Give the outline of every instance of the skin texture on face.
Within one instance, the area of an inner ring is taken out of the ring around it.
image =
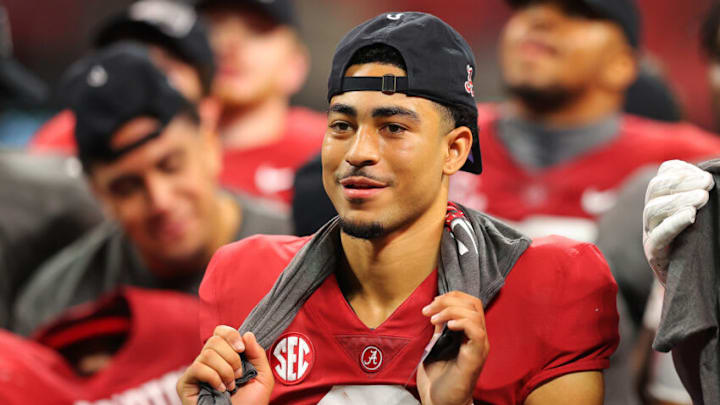
[[[620,27],[612,22],[599,19],[592,19],[565,9],[559,2],[539,1],[518,9],[507,24],[502,34],[500,50],[500,57],[504,80],[509,87],[527,87],[539,90],[561,89],[572,92],[581,92],[594,87],[607,87],[622,92],[629,85],[633,75],[634,66],[626,67],[631,77],[626,79],[628,72],[622,71],[623,66],[618,66],[619,58],[624,58],[624,63],[633,64],[630,47],[627,43]]]
[[[154,45],[148,45],[149,55],[156,67],[162,71],[185,98],[193,102],[197,102],[202,98],[203,94],[201,79],[196,69],[191,65],[175,57],[164,49]]]
[[[178,116],[169,123],[158,137],[108,163],[97,163],[93,165],[90,180],[94,192],[109,213],[118,221],[150,267],[154,264],[168,265],[177,264],[186,265],[202,259],[208,246],[212,241],[217,212],[216,180],[220,167],[220,154],[218,142],[213,135],[204,133],[199,125],[182,116]],[[158,129],[160,124],[156,119],[148,117],[138,117],[126,123],[113,136],[112,147],[117,148],[131,143]]]
[[[219,67],[213,85],[213,92],[224,104],[237,107],[253,105],[273,96],[288,97],[298,91],[304,82],[308,68],[308,59],[306,51],[299,42],[293,30],[286,26],[276,24],[264,16],[252,11],[235,8],[218,8],[207,11],[210,22],[210,40]]]
[[[458,170],[453,164],[461,158],[460,166],[469,152],[454,143],[458,131],[451,127],[441,109],[431,101],[398,93],[389,95],[376,91],[356,91],[341,94],[332,98],[328,116],[328,125],[322,149],[323,183],[326,191],[344,223],[358,229],[381,227],[384,231],[374,236],[382,236],[401,229],[417,221],[421,217],[443,215],[446,208],[448,176]],[[402,69],[386,64],[371,63],[349,67],[346,76],[381,76],[386,74],[405,75]]]

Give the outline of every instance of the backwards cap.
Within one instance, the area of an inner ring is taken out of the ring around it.
[[[379,91],[389,94],[398,92],[411,96],[424,98],[444,105],[465,107],[474,113],[473,119],[477,120],[477,107],[474,99],[473,82],[475,70],[475,63],[472,51],[462,36],[446,23],[433,15],[417,12],[394,12],[382,14],[359,25],[349,32],[340,42],[335,52],[328,84],[328,102],[333,96],[350,91]],[[389,46],[397,50],[403,58],[407,68],[407,76],[399,77],[388,75],[381,77],[346,77],[345,73],[354,54],[361,48],[375,44],[381,44]],[[462,170],[478,174],[482,171],[480,152],[477,134],[473,134],[473,143],[471,152]]]

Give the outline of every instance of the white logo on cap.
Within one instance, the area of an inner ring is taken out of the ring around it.
[[[467,76],[467,80],[464,85],[465,89],[465,91],[469,94],[474,97],[474,86],[472,80],[473,67],[469,65],[466,65]]]
[[[95,87],[100,87],[106,84],[108,79],[108,75],[106,71],[103,67],[99,65],[95,65],[88,74],[87,78],[87,82],[90,86]]]
[[[387,18],[391,20],[398,20],[405,14],[403,13],[392,13],[387,15]]]
[[[157,26],[166,34],[173,37],[184,37],[190,32],[197,18],[195,11],[184,5],[172,1],[160,0],[146,0],[133,4],[130,8],[128,13],[131,19],[138,21],[143,21]]]

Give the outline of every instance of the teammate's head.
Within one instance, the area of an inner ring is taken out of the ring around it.
[[[201,0],[196,7],[210,21],[210,37],[218,65],[218,73],[214,81],[213,92],[226,106],[244,108],[262,103],[271,98],[287,99],[301,88],[305,80],[309,67],[309,60],[307,50],[300,40],[296,31],[292,0],[277,0],[272,2],[257,0]]]
[[[176,263],[197,258],[213,239],[212,233],[216,212],[217,182],[220,166],[220,147],[214,130],[213,107],[209,99],[197,108],[184,98],[152,63],[144,48],[127,44],[116,44],[84,59],[72,66],[65,77],[62,89],[77,119],[75,134],[79,156],[89,177],[92,189],[107,210],[122,226],[144,258],[161,264]]]
[[[329,82],[328,98],[329,102],[328,127],[322,148],[323,184],[342,221],[344,232],[352,236],[369,239],[381,237],[410,225],[428,213],[443,215],[446,209],[448,177],[462,168],[479,174],[481,168],[479,150],[475,142],[477,114],[472,85],[474,60],[471,50],[463,38],[449,26],[435,17],[424,13],[407,12],[383,14],[360,25],[345,36],[336,50]]]
[[[503,78],[511,94],[517,97],[531,109],[541,112],[561,109],[591,92],[595,94],[606,94],[617,99],[618,109],[622,105],[623,93],[634,80],[636,67],[636,48],[638,44],[638,17],[632,0],[508,0],[515,10],[501,35],[500,56]]]
[[[215,71],[215,65],[213,53],[209,43],[207,29],[192,7],[175,1],[167,0],[140,0],[121,13],[110,18],[103,24],[95,37],[94,43],[98,49],[122,41],[137,41],[148,47],[151,58],[188,100],[197,101],[210,92]]]

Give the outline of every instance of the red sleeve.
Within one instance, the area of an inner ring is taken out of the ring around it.
[[[601,370],[609,367],[609,359],[619,344],[618,323],[618,315],[616,305],[617,286],[602,255],[594,245],[574,243],[572,247],[563,249],[564,255],[548,258],[548,265],[557,269],[548,271],[542,281],[533,286],[538,304],[542,306],[537,313],[541,313],[537,326],[541,357],[541,367],[526,381],[520,397],[524,398],[542,383],[563,375],[575,372]]]
[[[29,147],[32,152],[55,153],[61,153],[73,156],[76,152],[76,145],[74,137],[75,121],[75,115],[69,110],[64,110],[52,118],[41,127],[32,138]]]
[[[675,124],[677,128],[677,133],[673,134],[672,141],[675,145],[667,145],[668,155],[665,160],[676,159],[681,159],[693,162],[697,162],[720,156],[720,136],[712,134],[690,124],[685,123],[681,124]]]

